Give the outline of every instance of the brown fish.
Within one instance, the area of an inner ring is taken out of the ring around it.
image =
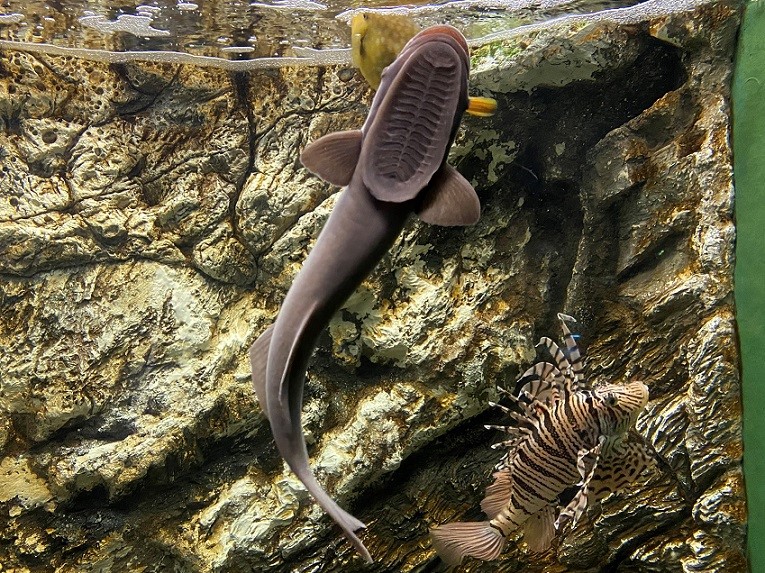
[[[287,294],[274,324],[249,348],[253,383],[261,408],[268,417],[277,446],[285,461],[367,561],[372,557],[354,532],[366,526],[336,504],[318,483],[311,470],[301,424],[302,395],[307,365],[319,336],[331,318],[393,244],[412,212],[426,222],[441,225],[468,225],[477,222],[481,208],[473,187],[445,160],[468,102],[467,87],[469,68],[468,46],[463,36],[451,26],[435,26],[418,33],[385,71],[362,130],[329,134],[310,144],[300,157],[305,166],[331,184],[346,185],[316,243]]]

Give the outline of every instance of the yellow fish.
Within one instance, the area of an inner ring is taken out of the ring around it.
[[[351,19],[351,48],[353,64],[359,68],[362,75],[374,90],[379,87],[383,70],[390,65],[409,40],[421,29],[410,17],[404,15],[373,13],[358,13]],[[467,113],[481,117],[489,117],[495,113],[497,104],[493,98],[479,97],[469,97]]]
[[[360,13],[353,17],[351,23],[351,44],[353,64],[359,67],[359,71],[375,91],[379,86],[383,69],[393,61],[404,46],[416,33],[420,31],[420,27],[408,16],[388,14],[366,13]]]

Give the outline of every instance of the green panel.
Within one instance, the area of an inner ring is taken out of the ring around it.
[[[751,569],[754,573],[765,573],[765,375],[765,262],[765,0],[754,0],[747,4],[739,39],[733,89],[733,109],[734,117],[733,136],[736,195],[737,243],[736,285],[735,290],[744,376],[744,461],[749,509],[749,530],[748,534]]]

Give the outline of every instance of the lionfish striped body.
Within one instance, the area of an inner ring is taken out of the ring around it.
[[[526,381],[518,398],[510,395],[519,407],[514,410],[497,405],[518,422],[513,426],[489,426],[506,431],[508,439],[494,446],[508,449],[494,472],[494,482],[488,487],[481,507],[490,520],[482,522],[456,522],[434,528],[431,532],[432,543],[442,558],[449,565],[459,564],[465,555],[487,560],[496,559],[504,548],[506,538],[519,528],[523,528],[524,538],[531,551],[545,551],[557,530],[571,520],[575,524],[589,503],[632,481],[641,473],[649,458],[640,442],[629,439],[629,431],[648,401],[648,388],[641,382],[602,385],[591,389],[583,382],[581,353],[565,321],[575,319],[559,313],[565,342],[565,352],[551,339],[543,337],[538,344],[546,347],[555,363],[539,362],[524,373],[518,382]],[[580,488],[570,503],[555,517],[559,496],[574,484]]]

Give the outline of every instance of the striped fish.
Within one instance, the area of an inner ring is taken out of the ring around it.
[[[522,528],[524,539],[531,551],[540,552],[548,548],[556,531],[568,523],[575,524],[590,503],[633,481],[645,468],[650,458],[643,444],[629,432],[648,401],[648,388],[641,382],[600,385],[592,389],[584,382],[582,357],[577,344],[566,323],[574,318],[558,313],[564,336],[565,349],[560,348],[552,339],[543,336],[538,346],[545,347],[554,362],[539,362],[525,372],[517,382],[525,382],[517,398],[501,388],[518,406],[512,409],[493,404],[508,413],[518,424],[510,426],[486,426],[507,432],[508,439],[493,446],[507,451],[495,469],[494,480],[480,506],[489,519],[481,522],[455,522],[433,528],[430,533],[433,545],[444,562],[451,566],[458,565],[466,555],[484,560],[496,559],[504,548],[507,539],[517,528]],[[578,486],[577,494],[556,518],[559,495],[572,486]]]

